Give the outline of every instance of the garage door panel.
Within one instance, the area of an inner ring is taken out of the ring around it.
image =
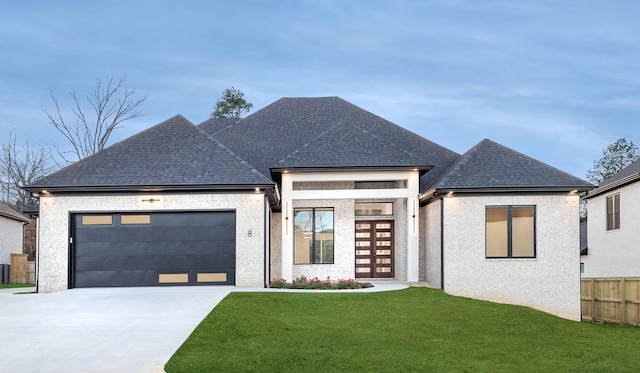
[[[235,283],[235,237],[235,212],[216,212],[111,213],[110,218],[85,218],[83,226],[83,218],[90,214],[78,214],[74,216],[73,273],[73,287],[125,286],[148,286],[174,284],[183,284],[194,285],[212,283],[221,283],[220,279],[225,279],[222,283],[231,284]],[[188,272],[188,282],[183,281],[186,277]],[[109,221],[113,224],[102,224]],[[97,214],[102,217],[106,214]]]
[[[214,242],[208,241],[168,242],[163,243],[155,242],[133,242],[125,243],[121,242],[117,243],[83,243],[76,246],[76,256],[81,257],[101,257],[124,256],[153,255],[174,255],[178,252],[187,255],[191,255],[202,254],[206,255],[213,254],[225,254],[234,250],[235,240],[219,241]]]
[[[156,242],[163,242],[205,240],[211,241],[224,240],[235,240],[235,227],[171,227],[137,226],[131,225],[129,226],[114,226],[108,229],[103,227],[97,228],[82,228],[76,229],[76,235],[75,239],[76,243],[97,242],[147,242],[151,241]]]
[[[75,268],[76,272],[107,271],[117,268],[122,271],[147,270],[189,270],[195,268],[211,268],[228,270],[235,268],[235,257],[232,255],[219,255],[214,257],[210,255],[167,255],[163,256],[114,256],[92,257],[77,257]]]

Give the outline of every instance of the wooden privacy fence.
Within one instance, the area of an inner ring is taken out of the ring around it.
[[[35,261],[28,261],[28,254],[15,254],[11,253],[10,280],[11,283],[18,283],[22,284],[27,283],[35,283]]]
[[[608,322],[636,326],[640,325],[640,278],[583,278],[581,281],[581,306],[582,320],[587,321],[591,321]]]

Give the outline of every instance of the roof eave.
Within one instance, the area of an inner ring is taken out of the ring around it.
[[[99,192],[138,192],[149,193],[158,192],[197,191],[245,191],[254,190],[257,188],[273,188],[276,183],[255,183],[253,184],[211,184],[167,185],[131,185],[109,186],[33,186],[22,187],[25,190],[34,193],[44,194],[49,193]]]
[[[400,166],[342,166],[320,167],[274,167],[270,168],[271,175],[288,172],[360,172],[367,171],[365,172],[374,171],[421,171],[419,172],[424,173],[435,167],[432,165],[404,165]]]
[[[584,198],[585,199],[593,198],[594,197],[610,191],[627,185],[635,182],[640,180],[640,173],[636,173],[629,176],[619,180],[594,189],[590,190]]]
[[[473,187],[451,188],[432,188],[421,194],[419,197],[420,202],[428,202],[432,200],[440,198],[447,195],[460,194],[501,194],[524,193],[550,193],[554,194],[563,193],[574,193],[578,195],[593,188],[583,185],[581,186],[537,186],[515,187]]]

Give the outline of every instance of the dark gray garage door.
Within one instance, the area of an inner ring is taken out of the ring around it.
[[[172,285],[235,284],[235,211],[201,212],[153,212],[82,214],[73,214],[72,219],[73,236],[71,245],[70,278],[71,287],[141,286]]]

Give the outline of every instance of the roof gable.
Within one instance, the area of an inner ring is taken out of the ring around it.
[[[546,190],[588,190],[594,187],[585,181],[537,160],[488,139],[485,139],[457,159],[434,185],[434,189],[445,190],[466,189],[470,190],[489,189],[521,189],[519,188]]]
[[[29,190],[64,188],[85,189],[98,188],[121,189],[160,187],[166,189],[194,186],[215,186],[264,185],[273,183],[228,149],[178,114],[172,118],[60,170],[28,186]]]

